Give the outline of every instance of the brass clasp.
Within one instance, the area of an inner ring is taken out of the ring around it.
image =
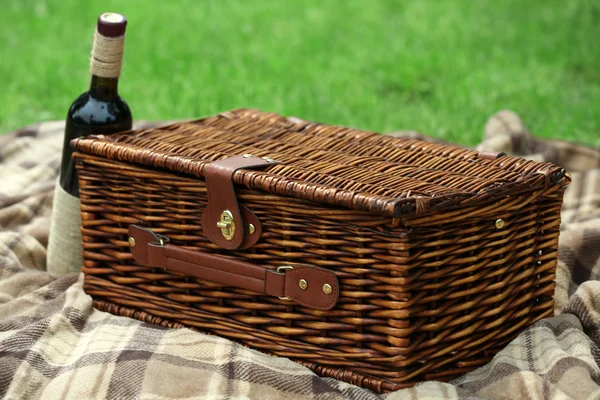
[[[229,210],[225,210],[221,213],[220,220],[216,224],[221,230],[223,237],[227,240],[232,240],[235,234],[235,223],[234,218],[232,214]]]

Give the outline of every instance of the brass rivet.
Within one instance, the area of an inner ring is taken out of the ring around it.
[[[308,284],[306,280],[305,279],[301,279],[299,282],[299,286],[302,290],[306,290],[308,286]]]
[[[251,154],[243,154],[243,157],[246,158],[250,158],[255,157]]]
[[[253,224],[249,224],[248,231],[249,229],[249,234],[253,234],[255,231],[255,226]]]
[[[498,229],[502,229],[505,225],[505,221],[502,219],[497,219],[495,222],[495,227]]]
[[[328,284],[324,284],[323,286],[323,290],[325,294],[330,295],[333,291],[332,286]]]
[[[135,247],[136,243],[134,238],[133,237],[129,237],[128,241],[130,246],[131,247]]]

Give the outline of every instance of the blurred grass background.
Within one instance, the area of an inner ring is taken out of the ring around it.
[[[480,141],[487,117],[502,109],[512,109],[522,116],[527,127],[538,135],[572,140],[591,145],[600,145],[600,53],[597,42],[600,37],[600,2],[595,0],[426,0],[415,1],[389,0],[238,0],[199,1],[195,0],[0,0],[0,132],[43,120],[63,119],[70,104],[88,86],[89,57],[95,20],[102,11],[124,12],[129,21],[120,93],[129,103],[136,119],[162,119],[195,118],[238,107],[253,107],[308,119],[383,132],[407,128],[470,146]]]

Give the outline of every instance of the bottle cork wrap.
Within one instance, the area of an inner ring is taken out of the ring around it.
[[[104,36],[97,31],[96,29],[94,37],[90,66],[91,74],[101,77],[110,78],[119,78],[121,70],[124,46],[125,39],[124,35],[117,37],[110,37]]]

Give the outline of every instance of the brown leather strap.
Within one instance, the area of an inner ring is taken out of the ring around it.
[[[495,152],[481,151],[478,153],[478,157],[481,158],[489,160],[494,160],[500,157],[506,156],[506,153],[502,152]]]
[[[258,218],[251,210],[239,204],[235,192],[232,176],[236,170],[244,168],[261,168],[279,163],[273,160],[269,161],[258,157],[236,156],[212,162],[206,168],[205,174],[208,196],[208,202],[202,216],[202,225],[205,236],[212,242],[220,247],[228,250],[245,249],[256,243],[260,237],[262,227]],[[235,224],[233,237],[225,237],[218,225],[224,212],[230,213]],[[250,223],[253,227],[250,232]]]
[[[190,250],[170,244],[168,237],[155,233],[148,229],[135,225],[130,225],[129,230],[130,243],[132,255],[137,262],[145,266],[157,267],[213,282],[288,299],[307,307],[322,310],[332,309],[336,305],[339,294],[339,286],[337,278],[333,271],[309,265],[293,265],[282,267],[274,270],[229,257]]]

